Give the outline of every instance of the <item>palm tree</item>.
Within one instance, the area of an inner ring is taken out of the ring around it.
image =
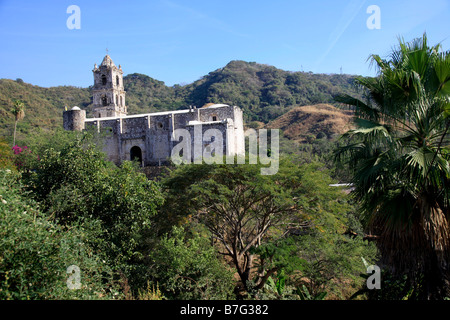
[[[345,135],[350,141],[337,152],[338,160],[346,160],[353,170],[354,197],[360,204],[364,219],[369,231],[377,236],[377,244],[381,255],[380,262],[395,276],[407,275],[411,296],[420,299],[439,299],[449,295],[450,245],[450,166],[449,131],[450,117],[450,52],[441,52],[441,45],[428,46],[426,33],[421,37],[407,43],[402,39],[386,60],[375,54],[369,58],[378,70],[377,78],[358,78],[357,82],[363,90],[363,99],[342,95],[335,99],[354,108],[356,129],[348,131]]]
[[[14,129],[13,142],[13,146],[15,146],[16,135],[16,131],[17,123],[18,121],[23,119],[25,115],[24,108],[25,107],[24,103],[20,100],[16,100],[18,99],[14,100],[13,105],[12,112],[15,117]]]

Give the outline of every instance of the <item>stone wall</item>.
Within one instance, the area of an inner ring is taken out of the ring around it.
[[[86,127],[93,126],[95,130],[102,134],[103,148],[110,160],[117,164],[127,160],[131,160],[130,150],[135,146],[134,151],[138,150],[142,155],[142,166],[167,164],[173,148],[178,142],[174,141],[174,130],[179,129],[185,129],[190,133],[191,143],[191,159],[194,160],[194,152],[201,147],[200,156],[219,154],[228,155],[245,154],[245,146],[242,113],[241,108],[223,105],[216,105],[216,107],[182,110],[112,118],[98,118],[85,120]],[[197,134],[199,141],[197,147],[194,142]],[[74,115],[65,113],[65,119]]]
[[[75,107],[71,110],[65,111],[63,114],[63,126],[65,130],[72,131],[81,131],[85,129],[86,111],[84,110],[79,109],[78,107]]]

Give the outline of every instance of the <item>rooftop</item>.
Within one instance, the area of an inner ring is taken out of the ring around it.
[[[110,56],[107,54],[104,58],[101,64],[103,66],[107,66],[114,67],[115,65]]]
[[[86,118],[85,120],[86,122],[99,121],[113,120],[121,118],[124,119],[135,118],[139,118],[147,116],[162,116],[172,114],[179,114],[183,113],[194,112],[195,109],[184,109],[182,110],[167,111],[161,112],[149,113],[133,115],[129,115],[118,117],[112,117],[90,118]],[[223,104],[216,104],[208,107],[208,108],[229,107],[229,105]],[[221,121],[216,121],[219,122]]]

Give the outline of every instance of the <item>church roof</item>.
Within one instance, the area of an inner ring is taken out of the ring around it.
[[[201,108],[210,108],[208,109],[213,108],[227,107],[230,105],[224,104],[209,104],[211,105],[206,105]]]
[[[114,67],[115,65],[110,56],[107,54],[104,58],[101,64],[103,66]]]

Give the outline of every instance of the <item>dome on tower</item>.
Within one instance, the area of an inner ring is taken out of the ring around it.
[[[111,67],[115,66],[115,65],[110,56],[107,54],[104,58],[101,64],[102,66],[106,66]]]

